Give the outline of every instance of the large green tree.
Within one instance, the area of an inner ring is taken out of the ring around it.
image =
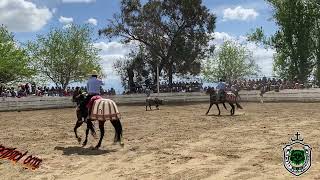
[[[258,42],[262,42],[270,47],[275,48],[276,52],[274,59],[274,70],[280,77],[285,78],[292,79],[296,77],[302,82],[306,82],[310,76],[314,66],[314,54],[313,50],[314,44],[312,40],[312,30],[315,26],[316,19],[320,17],[315,15],[315,13],[320,10],[315,7],[314,0],[307,1],[303,0],[266,0],[273,8],[273,17],[278,27],[279,28],[275,34],[268,38],[265,37],[262,28],[258,29],[249,36],[249,40]]]
[[[315,60],[314,75],[317,85],[320,86],[320,1],[312,0],[311,1],[313,4],[314,11],[314,16],[318,18],[315,18],[314,28],[310,31],[312,35],[313,48],[314,52],[313,50]]]
[[[25,78],[29,78],[35,73],[34,69],[30,66],[30,59],[27,54],[26,51],[15,42],[13,34],[9,32],[5,26],[0,26],[0,84],[5,84],[14,81],[22,81],[24,77]]]
[[[256,75],[259,71],[259,67],[255,62],[252,55],[252,52],[250,51],[242,45],[238,43],[231,41],[225,41],[220,48],[216,50],[213,57],[208,58],[206,62],[203,64],[202,73],[206,81],[217,81],[221,78],[225,78],[225,80],[230,81],[236,80],[240,78],[244,78],[252,75]]]
[[[147,61],[149,61],[148,56],[144,50],[144,49],[141,45],[140,48],[136,50],[131,51],[127,56],[116,61],[113,66],[120,77],[122,82],[123,87],[133,92],[136,85],[142,86],[143,85],[147,85],[147,86],[151,85],[151,80],[150,73],[154,71]]]
[[[34,60],[34,66],[38,69],[39,73],[44,75],[57,85],[65,89],[70,82],[80,82],[86,79],[89,73],[94,69],[101,72],[101,67],[99,63],[100,59],[98,55],[99,49],[95,48],[93,39],[91,34],[92,30],[88,26],[73,25],[64,29],[54,29],[45,35],[39,35],[35,41],[28,43],[28,48],[30,55]]]
[[[141,4],[140,0],[121,0],[120,14],[114,14],[113,19],[110,20],[106,28],[99,31],[99,33],[104,35],[109,38],[120,37],[125,44],[131,41],[136,41],[144,45],[146,50],[154,57],[150,63],[158,65],[160,70],[164,70],[168,77],[170,86],[172,83],[172,78],[174,73],[179,73],[183,74],[187,73],[198,74],[200,71],[200,58],[201,60],[209,49],[208,43],[212,38],[211,34],[214,30],[216,17],[202,4],[202,0],[148,0],[145,4]]]

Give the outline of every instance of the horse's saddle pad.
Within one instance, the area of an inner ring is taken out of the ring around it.
[[[231,93],[232,92],[227,92],[226,95],[226,100],[230,101],[231,102],[235,102],[236,101],[236,97],[235,94]]]
[[[92,107],[91,112],[90,118],[93,120],[101,120],[99,121],[111,120],[120,119],[120,115],[119,111],[115,102],[109,99],[99,99],[95,100]]]

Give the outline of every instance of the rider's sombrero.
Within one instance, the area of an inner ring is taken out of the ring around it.
[[[91,74],[89,75],[96,75],[97,77],[98,73],[96,70],[92,70]]]

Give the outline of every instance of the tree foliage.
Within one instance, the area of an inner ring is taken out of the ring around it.
[[[9,32],[5,26],[0,26],[0,83],[1,83],[5,84],[13,81],[20,81],[24,78],[29,78],[35,73],[34,69],[30,66],[30,60],[25,50],[17,45],[17,43],[15,42],[13,34]]]
[[[154,71],[152,66],[148,66],[148,60],[149,62],[148,56],[144,50],[144,49],[141,45],[140,48],[137,50],[130,53],[125,57],[116,61],[113,66],[117,72],[117,73],[121,78],[122,84],[124,88],[129,90],[134,93],[136,85],[137,86],[142,86],[144,85],[149,86],[151,85],[152,73],[149,73]]]
[[[31,56],[35,61],[34,66],[38,69],[39,73],[44,75],[54,82],[57,86],[61,86],[65,89],[70,82],[80,82],[86,79],[89,73],[94,69],[101,72],[101,67],[99,63],[100,59],[98,55],[99,49],[95,48],[93,42],[91,35],[91,30],[86,26],[72,25],[71,27],[64,29],[53,29],[46,35],[39,35],[35,41],[28,43],[28,49]]]
[[[254,60],[252,56],[252,52],[251,52],[242,45],[236,43],[231,41],[225,41],[220,48],[216,50],[213,57],[207,59],[203,66],[202,72],[205,80],[210,81],[216,81],[221,78],[225,78],[225,80],[230,81],[236,80],[240,78],[244,78],[251,75],[255,75],[258,73],[259,69]]]
[[[172,84],[172,77],[174,73],[179,73],[183,74],[187,73],[198,74],[200,71],[200,63],[199,59],[203,58],[207,51],[209,50],[208,43],[212,38],[211,34],[214,30],[216,17],[203,5],[201,0],[148,0],[145,4],[141,4],[140,0],[121,0],[120,14],[115,14],[105,29],[100,30],[99,34],[105,35],[109,38],[120,37],[125,44],[131,41],[137,41],[142,44],[152,57],[150,64],[158,64],[160,69],[165,71],[169,78],[169,84]]]
[[[319,17],[317,14],[320,10],[317,6],[316,0],[304,1],[306,0],[266,0],[273,8],[274,13],[273,16],[275,21],[279,28],[275,34],[268,38],[265,37],[262,28],[259,28],[248,37],[249,40],[259,42],[270,47],[275,48],[276,52],[274,59],[274,70],[281,78],[293,79],[296,77],[302,82],[306,82],[312,73],[314,66],[314,32],[313,30]]]

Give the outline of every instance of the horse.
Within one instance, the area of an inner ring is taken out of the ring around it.
[[[225,97],[220,100],[218,100],[216,90],[215,92],[214,88],[209,88],[206,92],[210,94],[210,105],[208,111],[207,110],[206,115],[208,114],[213,104],[215,104],[216,105],[219,112],[218,116],[219,115],[221,114],[220,109],[218,104],[223,104],[226,110],[225,104],[223,103],[228,102],[232,109],[230,110],[231,116],[234,115],[235,111],[235,107],[234,104],[236,104],[237,108],[243,109],[241,105],[237,102],[237,98],[236,95],[231,92],[227,92],[225,96]]]
[[[158,111],[159,109],[159,105],[163,105],[163,101],[157,98],[153,98],[149,97],[146,99],[146,112],[147,110],[148,105],[151,111],[152,110],[151,107],[153,105],[155,105]]]
[[[102,99],[102,98],[94,101],[89,118],[87,118],[88,116],[88,110],[85,103],[85,96],[86,95],[82,94],[77,97],[79,101],[79,105],[77,111],[77,116],[78,120],[75,125],[74,130],[76,137],[78,140],[78,142],[81,142],[81,138],[77,136],[77,130],[85,121],[87,124],[86,135],[85,140],[82,145],[86,146],[88,140],[88,136],[89,130],[91,130],[93,135],[95,134],[94,126],[93,125],[92,120],[98,120],[99,124],[100,134],[100,138],[98,143],[95,147],[95,149],[99,149],[100,148],[105,131],[104,126],[106,120],[110,120],[110,121],[114,128],[115,129],[114,144],[118,142],[119,142],[122,147],[124,144],[122,138],[122,126],[120,120],[120,114],[116,105],[115,102],[109,99]],[[84,121],[81,120],[84,119]]]

